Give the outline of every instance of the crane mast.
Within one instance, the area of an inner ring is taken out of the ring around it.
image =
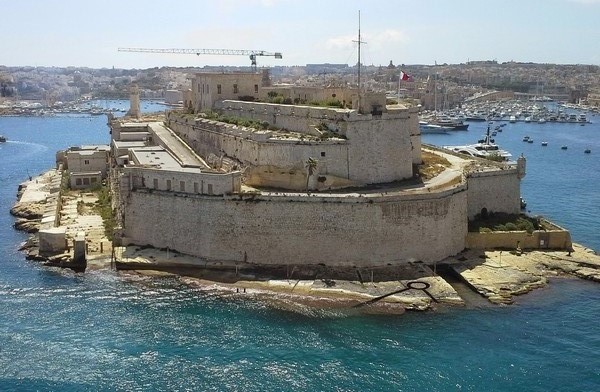
[[[178,54],[212,55],[244,55],[249,56],[253,70],[255,71],[257,66],[257,56],[274,56],[275,59],[282,59],[282,52],[269,52],[262,50],[248,50],[226,49],[178,49],[174,48],[170,49],[144,48],[118,48],[118,51],[123,52],[159,53]]]

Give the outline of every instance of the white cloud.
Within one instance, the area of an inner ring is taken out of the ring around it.
[[[351,48],[356,44],[352,41],[357,41],[357,36],[349,35],[341,35],[343,36],[338,36],[327,39],[325,45],[327,49],[346,49]]]
[[[377,32],[374,34],[366,35],[364,39],[368,39],[373,46],[380,48],[384,48],[390,44],[396,45],[397,44],[404,44],[409,41],[408,36],[404,32],[397,30],[391,29],[387,29],[382,31]]]

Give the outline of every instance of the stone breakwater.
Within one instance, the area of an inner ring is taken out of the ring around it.
[[[36,177],[32,177],[27,181],[20,184],[17,193],[17,203],[11,208],[10,213],[16,217],[14,228],[32,234],[25,243],[21,246],[20,250],[25,251],[28,259],[42,261],[49,261],[49,258],[45,257],[39,255],[39,236],[36,234],[42,229],[48,229],[56,226],[57,220],[57,216],[61,203],[60,192],[62,177],[61,171],[52,169]]]
[[[50,170],[19,185],[17,196],[18,200],[10,211],[16,218],[14,225],[15,229],[25,231],[31,234],[27,241],[21,246],[20,250],[25,251],[28,259],[44,262],[48,265],[71,268],[77,271],[85,271],[86,259],[92,260],[92,265],[102,265],[110,263],[111,244],[104,235],[104,228],[102,218],[94,212],[93,207],[98,199],[96,194],[81,192],[62,192],[61,188],[62,178],[62,170]],[[79,257],[75,261],[74,240],[79,236],[84,260]]]

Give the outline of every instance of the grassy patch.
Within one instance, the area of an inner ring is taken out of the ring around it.
[[[478,214],[473,221],[469,221],[469,232],[483,232],[481,233],[497,231],[526,231],[531,234],[535,230],[540,229],[541,225],[539,219],[522,214],[491,213],[484,217]]]
[[[111,202],[111,197],[110,190],[108,185],[103,186],[97,190],[98,200],[95,205],[95,211],[102,217],[104,225],[105,232],[106,238],[112,239],[113,232],[116,225],[115,217],[112,209]]]
[[[440,156],[430,152],[426,151],[422,151],[422,164],[418,166],[419,175],[423,180],[427,180],[432,178],[443,172],[446,168],[451,166],[450,162],[444,158]]]

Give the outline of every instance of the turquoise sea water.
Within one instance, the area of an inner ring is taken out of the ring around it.
[[[44,118],[0,117],[0,132],[8,137],[10,142],[0,145],[0,372],[0,391],[111,391],[115,390],[312,391],[324,390],[353,391],[592,391],[600,390],[600,285],[576,279],[555,279],[550,286],[520,298],[516,305],[470,309],[442,309],[437,312],[411,313],[400,316],[357,316],[335,311],[301,308],[296,312],[277,309],[238,295],[222,297],[184,285],[175,278],[130,278],[114,272],[98,271],[82,274],[40,267],[37,263],[26,261],[17,249],[27,236],[12,229],[13,218],[8,214],[20,182],[53,166],[55,150],[74,145],[107,142],[106,117],[73,116]],[[523,152],[528,158],[528,174],[522,184],[531,214],[542,214],[572,230],[574,240],[600,250],[600,176],[600,124],[589,124],[584,127],[567,124],[509,124],[496,140],[515,155]],[[483,132],[484,124],[473,124],[471,130],[450,135],[427,135],[424,141],[441,144],[458,144],[475,141]],[[537,140],[533,145],[520,141],[525,133]],[[543,140],[550,142],[546,148],[538,144]],[[583,154],[584,148],[592,148],[592,154]]]

